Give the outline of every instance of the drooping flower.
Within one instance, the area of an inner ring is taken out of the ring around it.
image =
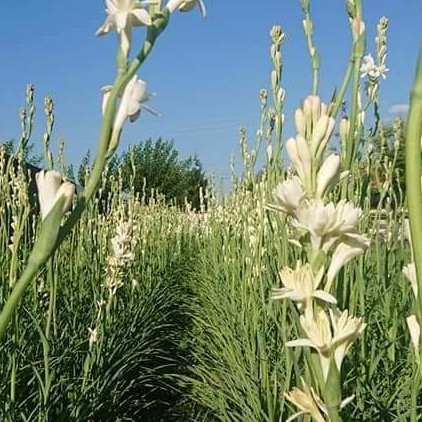
[[[171,14],[172,13],[177,9],[182,12],[188,12],[192,10],[198,5],[201,11],[203,17],[206,17],[206,9],[203,0],[169,0],[169,1],[166,6],[169,10]]]
[[[323,414],[327,414],[326,407],[319,396],[316,393],[313,388],[308,386],[302,378],[303,391],[296,387],[292,389],[289,393],[284,393],[285,398],[296,406],[301,410],[288,418],[286,422],[289,422],[303,415],[307,414],[311,416],[316,422],[327,422]]]
[[[273,192],[273,195],[276,200],[276,204],[269,206],[273,208],[291,215],[294,215],[296,211],[299,207],[306,194],[303,190],[300,180],[297,176],[293,176],[282,183],[275,188]]]
[[[323,277],[324,270],[323,268],[315,275],[310,265],[308,264],[302,266],[298,263],[295,270],[287,267],[286,267],[281,270],[280,275],[284,287],[273,289],[272,299],[289,299],[298,303],[300,309],[304,308],[306,313],[312,314],[312,303],[313,299],[318,299],[331,304],[336,304],[337,300],[330,294],[322,290],[318,289]]]
[[[114,130],[119,133],[122,128],[124,123],[128,118],[132,123],[138,118],[142,110],[143,109],[155,115],[159,115],[157,112],[145,104],[153,95],[147,92],[146,87],[146,83],[135,75],[128,83],[124,89],[118,110],[115,119],[114,126]],[[103,100],[102,109],[104,114],[109,99],[110,93],[113,87],[111,86],[106,86],[102,88],[103,94]]]
[[[152,23],[151,17],[145,7],[152,2],[141,2],[137,0],[106,0],[106,11],[108,16],[102,26],[97,30],[96,35],[99,36],[107,34],[111,31],[116,30],[119,35],[122,51],[127,55],[130,49],[132,29],[133,26],[150,26]]]
[[[414,263],[410,263],[404,267],[402,271],[409,281],[410,281],[413,292],[416,298],[418,297],[418,285],[417,280],[416,267]]]
[[[327,272],[327,281],[325,290],[330,292],[333,281],[341,269],[347,262],[356,257],[364,253],[364,251],[368,248],[370,244],[370,240],[364,236],[357,234],[353,234],[355,235],[346,237],[339,242],[336,247],[333,253],[330,265]]]
[[[44,220],[52,209],[59,198],[64,197],[65,199],[62,210],[63,214],[70,208],[75,191],[75,186],[73,183],[67,182],[62,183],[62,175],[57,171],[52,170],[48,171],[44,170],[36,174],[36,183],[38,191],[38,195],[42,220]]]

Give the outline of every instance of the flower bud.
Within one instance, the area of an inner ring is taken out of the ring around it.
[[[59,172],[51,170],[52,171],[42,171],[36,174],[36,185],[37,183],[39,201],[42,220],[44,220],[54,206],[58,199],[64,196],[65,200],[63,206],[62,213],[64,213],[70,208],[75,191],[75,186],[73,183],[67,182],[62,183],[62,178]]]
[[[311,140],[310,140],[312,155],[315,156],[318,150],[320,145],[326,134],[329,122],[329,117],[326,115],[322,115],[318,120],[316,124],[313,129]]]
[[[324,162],[319,171],[317,177],[317,197],[322,198],[326,193],[329,188],[339,179],[340,173],[340,157],[332,153]]]
[[[347,117],[343,117],[341,120],[339,130],[339,134],[342,141],[342,142],[346,140],[347,140],[349,133],[350,127],[350,123]]]
[[[305,137],[306,133],[306,128],[305,117],[303,112],[300,108],[295,111],[295,125],[297,133],[304,137]]]

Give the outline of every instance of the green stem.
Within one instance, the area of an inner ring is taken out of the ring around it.
[[[335,105],[331,113],[331,117],[336,118],[341,107],[348,87],[350,82],[351,77],[355,59],[354,58],[354,49],[353,47],[351,54],[350,52],[349,62],[344,78],[337,97]]]
[[[406,166],[405,171],[409,213],[411,239],[414,255],[419,291],[422,292],[422,206],[421,196],[422,194],[421,187],[421,132],[422,110],[422,47],[421,45],[415,79],[411,94],[409,114],[407,122],[406,135],[406,149],[405,162]],[[419,318],[422,314],[422,295],[418,294]]]
[[[420,389],[420,386],[421,376],[418,368],[415,372],[412,380],[411,399],[410,418],[410,422],[417,422],[418,418],[417,409],[417,401]]]

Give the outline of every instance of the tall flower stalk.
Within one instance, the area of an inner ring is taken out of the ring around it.
[[[408,202],[410,229],[410,235],[413,263],[405,267],[405,273],[411,282],[415,297],[416,307],[416,314],[408,317],[407,322],[411,336],[416,359],[416,368],[415,375],[413,379],[412,398],[412,407],[411,418],[412,422],[417,420],[417,405],[416,400],[420,391],[422,374],[421,359],[420,326],[422,319],[422,272],[422,217],[421,160],[421,140],[422,130],[421,126],[422,116],[422,46],[420,49],[414,84],[412,89],[411,96],[409,113],[406,130],[406,187]]]
[[[341,365],[353,342],[363,333],[365,326],[362,318],[351,316],[347,310],[342,311],[336,308],[335,286],[338,274],[347,262],[363,253],[369,245],[369,239],[359,233],[357,225],[361,216],[361,210],[345,200],[330,203],[331,193],[338,182],[347,176],[348,172],[341,172],[340,157],[335,154],[327,155],[327,149],[336,122],[329,116],[328,107],[316,96],[310,95],[304,100],[302,107],[295,111],[296,137],[287,140],[286,147],[294,173],[274,190],[275,203],[269,207],[288,215],[291,226],[297,230],[299,240],[294,242],[305,252],[304,259],[296,264],[296,269],[283,268],[279,274],[284,287],[274,289],[272,298],[294,301],[299,312],[298,331],[304,334],[302,338],[290,340],[286,343],[287,347],[298,347],[310,349],[311,353],[304,356],[311,375],[307,383],[312,386],[303,390],[295,389],[284,397],[301,410],[288,420],[305,413],[317,421],[341,421],[340,411],[351,399],[342,399]]]

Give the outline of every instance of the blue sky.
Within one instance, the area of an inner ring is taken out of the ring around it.
[[[144,114],[136,123],[126,126],[122,140],[122,149],[132,142],[158,136],[173,140],[183,156],[198,154],[206,169],[226,176],[229,172],[230,153],[238,153],[238,128],[245,124],[252,144],[259,121],[259,89],[268,86],[270,68],[269,53],[269,30],[273,24],[281,24],[288,38],[283,48],[284,62],[283,86],[287,90],[285,109],[287,135],[294,110],[309,92],[311,83],[308,57],[301,24],[300,0],[206,0],[208,16],[204,21],[198,11],[190,13],[176,13],[139,76],[147,81],[149,90],[158,94],[149,104],[161,113],[161,118]],[[66,140],[68,161],[77,165],[88,148],[95,152],[100,120],[100,87],[112,82],[114,74],[114,59],[117,41],[114,34],[99,38],[93,35],[106,17],[102,0],[47,1],[22,0],[5,3],[0,18],[1,65],[0,70],[0,140],[19,138],[20,128],[18,113],[24,101],[26,83],[33,83],[36,87],[37,118],[33,141],[40,149],[44,125],[43,97],[50,93],[55,99],[56,125],[53,140],[56,144],[60,137]],[[392,117],[388,110],[395,105],[408,103],[420,37],[421,17],[421,2],[414,0],[389,1],[379,0],[365,0],[365,21],[369,30],[368,51],[376,52],[373,40],[377,21],[384,14],[390,19],[388,77],[381,87],[381,111],[385,118]],[[350,47],[350,34],[343,0],[311,0],[315,29],[315,40],[322,59],[321,96],[328,101],[335,86],[340,83],[346,66]],[[138,29],[134,46],[140,44],[144,31]]]

